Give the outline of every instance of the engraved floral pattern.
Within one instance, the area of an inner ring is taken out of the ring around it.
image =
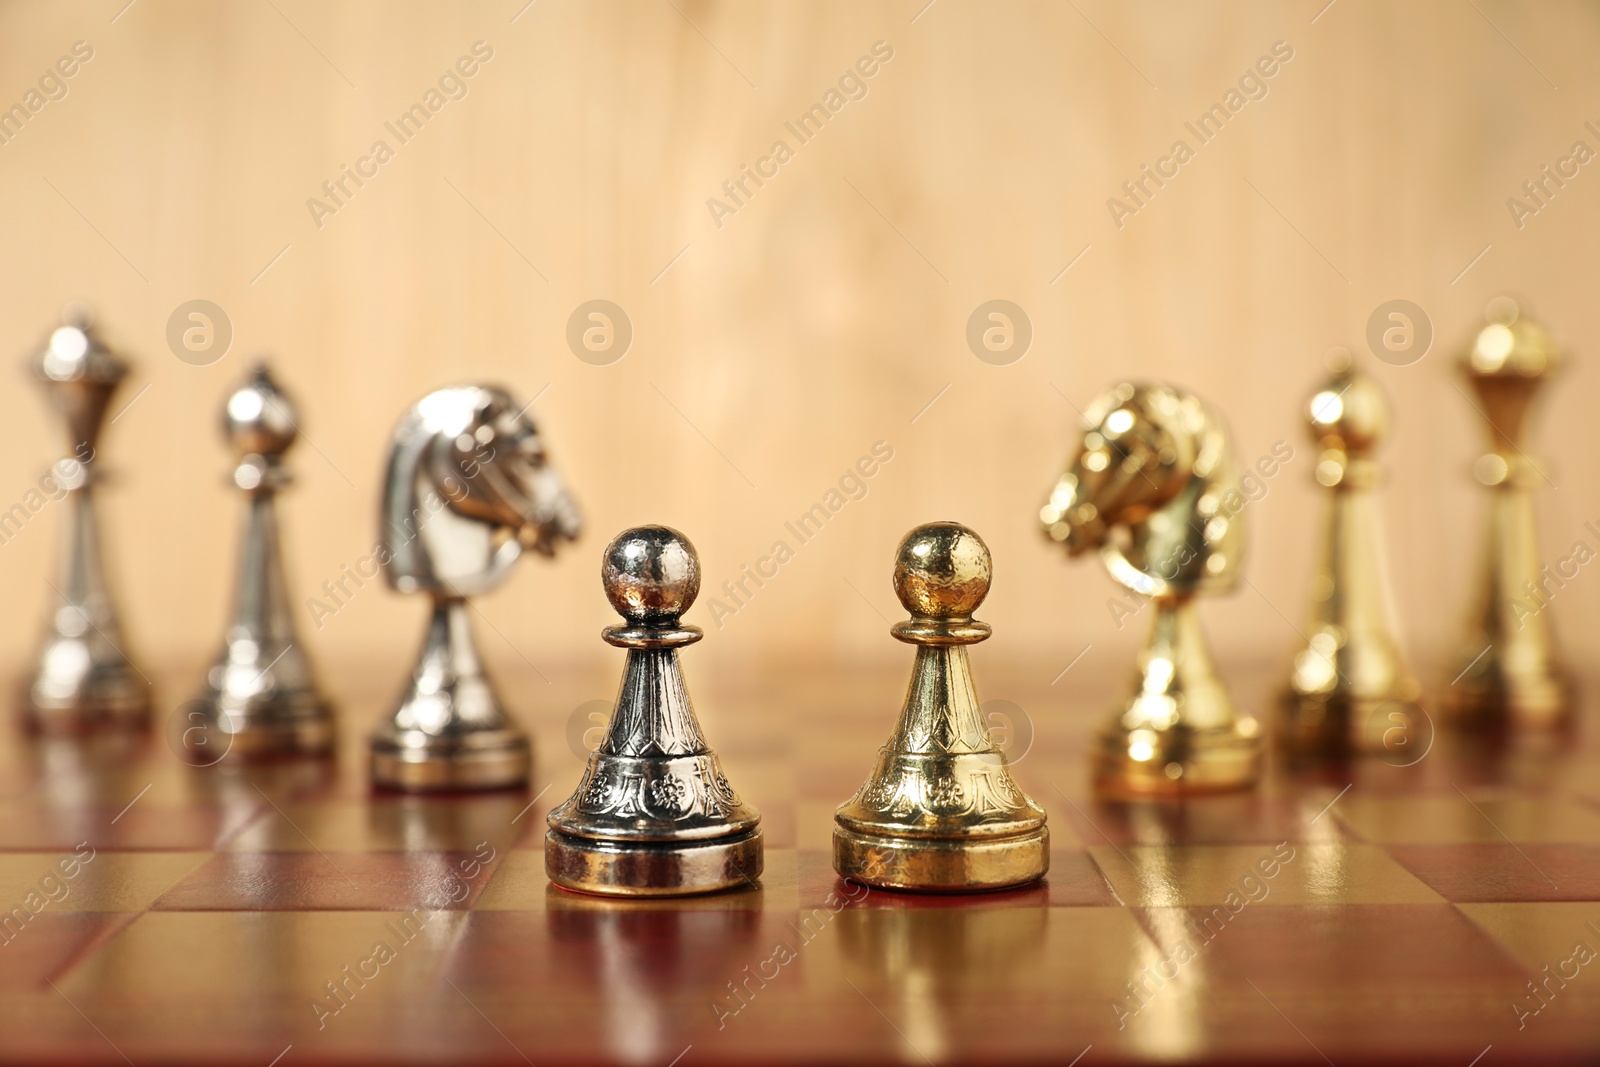
[[[706,754],[668,761],[627,761],[617,765],[597,767],[580,787],[576,803],[585,814],[620,819],[719,819],[732,816],[743,805],[711,755]]]
[[[960,784],[952,776],[943,775],[936,778],[928,784],[927,790],[930,806],[937,808],[950,809],[960,807],[964,801],[965,792]]]
[[[611,783],[605,774],[596,774],[582,795],[582,802],[584,807],[592,809],[604,809],[609,801],[611,790]]]
[[[898,791],[897,783],[889,780],[878,780],[864,790],[861,799],[863,804],[870,808],[882,811],[888,811]]]
[[[689,790],[683,780],[675,775],[667,774],[651,782],[649,788],[650,797],[656,807],[677,814],[685,811]]]
[[[871,779],[859,788],[853,802],[869,810],[897,818],[930,815],[937,817],[974,814],[984,818],[1011,818],[1031,803],[1003,769],[979,768],[964,773],[959,769],[925,775],[915,770],[902,769],[900,773]]]

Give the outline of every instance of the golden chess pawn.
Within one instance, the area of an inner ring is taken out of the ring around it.
[[[652,525],[625,530],[608,545],[602,558],[602,582],[609,601],[626,622],[603,631],[604,641],[627,652],[622,682],[605,738],[591,756],[575,793],[549,814],[544,859],[549,880],[565,889],[612,896],[663,896],[693,894],[756,884],[764,863],[759,813],[734,792],[701,731],[681,670],[678,649],[701,640],[703,631],[680,621],[700,591],[700,564],[693,546],[683,534],[666,526]]]
[[[1237,584],[1244,546],[1242,513],[1228,503],[1237,496],[1239,473],[1229,432],[1220,413],[1197,397],[1164,384],[1124,382],[1097,398],[1086,411],[1085,425],[1074,455],[1039,514],[1043,532],[1074,556],[1096,549],[1112,577],[1153,609],[1149,636],[1139,654],[1134,687],[1102,732],[1095,746],[1093,772],[1096,788],[1104,793],[1141,796],[1223,791],[1254,786],[1262,771],[1259,722],[1239,712],[1215,671],[1192,600],[1199,593],[1228,591]]]
[[[1311,605],[1305,645],[1296,651],[1282,705],[1279,741],[1286,750],[1304,756],[1337,758],[1360,752],[1399,753],[1404,746],[1423,747],[1426,718],[1417,702],[1421,691],[1396,637],[1375,492],[1382,472],[1373,456],[1389,433],[1389,404],[1379,382],[1356,369],[1348,352],[1339,348],[1329,357],[1331,376],[1314,391],[1306,410],[1310,434],[1319,451],[1314,477],[1329,492],[1327,513],[1311,585]]]
[[[998,889],[1035,881],[1049,869],[1049,838],[1045,812],[1013,782],[1005,757],[990,735],[971,676],[966,646],[990,637],[991,627],[971,617],[990,589],[991,561],[987,547],[974,531],[950,521],[915,527],[899,544],[893,575],[894,589],[910,618],[891,627],[892,636],[917,647],[910,683],[894,734],[881,750],[870,778],[835,815],[834,866],[843,877],[885,888],[946,892]]]
[[[1462,371],[1473,387],[1488,432],[1489,448],[1474,464],[1475,478],[1489,490],[1484,557],[1478,573],[1475,603],[1456,654],[1444,700],[1446,714],[1459,725],[1490,730],[1562,727],[1570,722],[1573,708],[1572,682],[1556,648],[1546,607],[1565,582],[1551,567],[1541,565],[1532,494],[1536,487],[1549,482],[1527,450],[1527,421],[1538,390],[1564,359],[1547,332],[1521,314],[1515,302],[1503,297],[1490,303],[1485,324],[1460,362]]]

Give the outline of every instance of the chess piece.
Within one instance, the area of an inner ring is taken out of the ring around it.
[[[1564,357],[1547,333],[1521,313],[1514,301],[1502,297],[1489,304],[1486,323],[1461,361],[1461,370],[1476,392],[1478,414],[1485,419],[1489,448],[1474,464],[1474,475],[1489,491],[1484,558],[1476,578],[1476,600],[1456,654],[1444,700],[1446,715],[1458,725],[1481,729],[1558,728],[1571,722],[1574,695],[1571,679],[1555,646],[1547,605],[1566,582],[1554,567],[1541,566],[1532,491],[1547,479],[1528,451],[1528,422],[1538,390],[1559,367]]]
[[[371,771],[376,786],[411,791],[497,789],[525,785],[532,763],[528,736],[511,721],[480,663],[472,633],[470,598],[498,586],[526,549],[553,556],[562,542],[576,538],[581,520],[559,474],[549,465],[538,431],[525,409],[500,388],[470,385],[437,390],[402,415],[392,441],[386,476],[378,557],[390,585],[399,592],[427,594],[433,604],[424,644],[397,711],[372,734]]]
[[[1244,546],[1243,497],[1237,489],[1239,473],[1229,432],[1221,414],[1197,397],[1167,385],[1122,383],[1093,401],[1074,456],[1039,514],[1044,533],[1074,556],[1097,548],[1113,579],[1130,590],[1129,615],[1151,605],[1153,615],[1132,692],[1098,738],[1093,763],[1096,788],[1112,794],[1169,795],[1253,787],[1261,770],[1261,731],[1256,719],[1239,713],[1213,666],[1193,603],[1195,595],[1230,590],[1237,584]]]
[[[1282,707],[1279,741],[1290,752],[1304,756],[1340,758],[1362,752],[1394,753],[1404,745],[1421,745],[1427,719],[1417,701],[1421,692],[1396,638],[1375,491],[1382,474],[1374,455],[1389,433],[1389,404],[1379,382],[1354,367],[1349,352],[1337,348],[1330,357],[1331,376],[1314,391],[1306,411],[1310,434],[1318,449],[1314,477],[1329,492],[1328,509],[1311,584],[1311,606],[1305,645],[1296,651]]]
[[[69,456],[58,461],[40,483],[54,500],[64,498],[66,531],[61,570],[52,585],[52,605],[37,664],[24,699],[25,718],[30,727],[52,733],[75,733],[89,729],[142,727],[148,723],[149,682],[128,657],[115,606],[106,578],[94,491],[102,476],[97,451],[102,427],[112,397],[128,372],[128,364],[104,345],[94,331],[89,313],[80,305],[70,305],[63,324],[51,333],[45,348],[30,364],[35,377],[43,384],[53,408],[67,425]],[[14,520],[19,510],[38,510],[25,503],[0,517],[0,531],[16,536],[5,519]]]
[[[917,647],[911,678],[896,728],[864,785],[836,812],[833,845],[835,869],[844,878],[886,888],[939,892],[990,890],[1025,884],[1043,876],[1049,867],[1049,838],[1045,812],[1014,783],[1004,755],[991,737],[971,676],[966,646],[989,638],[991,627],[971,617],[988,594],[992,575],[989,551],[977,533],[954,522],[933,522],[912,529],[898,546],[893,574],[894,591],[911,617],[891,627],[892,636]]]
[[[574,794],[549,814],[545,849],[546,871],[555,886],[589,893],[624,896],[663,896],[692,894],[754,884],[763,870],[763,845],[758,812],[735,795],[701,732],[681,671],[678,649],[702,639],[702,631],[679,620],[699,594],[700,566],[694,547],[682,533],[664,526],[652,525],[625,530],[608,545],[602,557],[601,578],[608,600],[626,623],[603,630],[604,641],[627,651],[622,681],[606,735],[590,759]]]
[[[285,755],[324,755],[332,750],[335,730],[332,710],[316,689],[311,667],[296,635],[282,565],[276,503],[277,493],[292,480],[282,458],[299,436],[295,409],[262,362],[255,366],[248,380],[230,394],[224,406],[223,430],[237,457],[231,483],[247,497],[247,519],[236,581],[233,615],[225,637],[223,651],[210,668],[194,707],[197,728],[184,732],[183,739],[204,738],[205,756],[217,751],[239,758]]]

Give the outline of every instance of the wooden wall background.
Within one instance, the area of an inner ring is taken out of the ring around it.
[[[191,662],[213,651],[223,619],[241,506],[225,487],[218,404],[254,351],[268,351],[299,401],[307,436],[283,510],[303,634],[336,691],[406,668],[425,606],[373,584],[318,630],[303,601],[372,546],[385,442],[397,413],[430,388],[459,379],[499,379],[530,398],[590,524],[581,544],[552,564],[535,559],[485,603],[484,652],[499,665],[611,662],[596,632],[612,618],[596,583],[599,549],[623,525],[662,520],[689,532],[701,552],[708,586],[692,619],[712,629],[693,669],[705,672],[805,658],[902,660],[884,621],[897,615],[888,567],[896,540],[914,522],[953,516],[980,530],[998,561],[985,656],[1051,677],[1088,644],[1088,663],[1125,661],[1141,627],[1117,628],[1105,604],[1114,587],[1092,560],[1069,564],[1036,533],[1034,516],[1062,461],[1076,406],[1124,375],[1186,382],[1228,410],[1247,460],[1286,438],[1298,452],[1251,509],[1253,586],[1205,608],[1218,651],[1230,657],[1286,657],[1302,613],[1318,500],[1299,410],[1330,345],[1360,345],[1372,309],[1397,297],[1425,307],[1437,335],[1431,352],[1409,368],[1375,364],[1397,405],[1387,503],[1397,604],[1419,659],[1454,635],[1476,546],[1478,503],[1467,474],[1481,430],[1453,378],[1453,360],[1491,294],[1512,291],[1572,349],[1571,367],[1551,393],[1537,441],[1559,487],[1540,497],[1545,546],[1561,554],[1599,514],[1600,422],[1592,416],[1600,373],[1600,164],[1588,166],[1519,230],[1505,201],[1600,122],[1600,9],[1580,2],[1310,0],[1290,3],[792,2],[485,0],[451,5],[290,0],[40,2],[0,6],[0,105],[10,106],[80,40],[94,59],[0,151],[0,355],[19,369],[71,296],[94,302],[108,338],[138,362],[103,453],[122,477],[107,498],[112,553],[133,644],[148,662]],[[881,439],[895,458],[737,615],[711,628],[708,599]],[[1280,40],[1294,59],[1121,230],[1105,203]],[[305,203],[480,40],[494,58],[320,230]],[[705,204],[881,40],[894,50],[868,87],[719,229]],[[15,663],[32,647],[62,514],[49,507],[0,550],[0,650]],[[0,506],[19,500],[61,447],[36,388],[17,368],[0,376]],[[199,297],[225,308],[236,335],[226,358],[202,368],[175,359],[163,336],[174,307]],[[601,368],[577,360],[563,338],[572,309],[597,297],[624,307],[636,333],[625,359]],[[1024,307],[1036,333],[1026,357],[1006,367],[980,363],[963,340],[972,309],[996,297]],[[1583,573],[1551,608],[1575,659],[1600,652],[1600,573]]]

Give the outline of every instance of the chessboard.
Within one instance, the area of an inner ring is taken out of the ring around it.
[[[145,737],[78,742],[10,734],[0,754],[0,1062],[37,1064],[476,1062],[513,1064],[906,1063],[1426,1063],[1452,1066],[1600,1062],[1600,757],[1591,698],[1574,739],[1468,744],[1442,730],[1355,765],[1292,772],[1277,762],[1259,791],[1174,804],[1097,800],[1088,786],[1087,740],[1127,681],[1127,664],[1085,662],[1051,683],[1052,670],[1004,664],[977,650],[973,672],[1023,788],[1049,811],[1053,863],[1044,884],[986,895],[915,896],[841,882],[830,867],[831,812],[860,785],[900,706],[904,670],[823,666],[718,678],[686,663],[700,716],[733,783],[763,812],[767,867],[758,887],[675,901],[599,900],[551,888],[542,869],[545,814],[573,789],[614,677],[600,667],[542,679],[508,666],[499,684],[537,740],[535,781],[527,791],[447,798],[374,794],[367,785],[364,740],[408,670],[399,659],[366,696],[343,701],[337,761],[192,768],[176,757],[160,726]],[[1283,666],[1221,665],[1243,707],[1265,711]],[[192,675],[155,678],[159,694],[181,693]]]

